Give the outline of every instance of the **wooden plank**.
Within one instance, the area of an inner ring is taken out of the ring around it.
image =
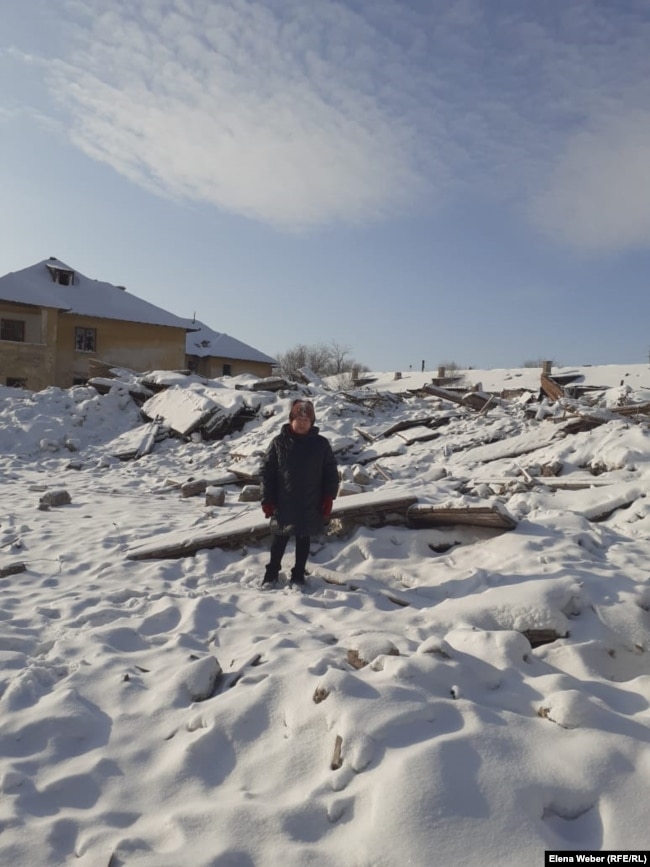
[[[486,409],[486,406],[494,400],[494,396],[485,395],[477,392],[469,392],[464,395],[462,403],[465,405],[469,406],[473,409],[480,412]]]
[[[414,495],[380,491],[351,495],[336,499],[332,512],[332,518],[347,518],[362,517],[373,514],[398,513],[406,515],[409,508],[418,501]]]
[[[19,574],[26,571],[26,567],[25,563],[21,562],[17,562],[1,567],[0,570],[0,578],[9,576]]]
[[[281,377],[270,376],[258,380],[247,386],[247,387],[254,391],[277,391],[287,389],[291,387],[291,383],[287,380]]]
[[[650,414],[650,402],[645,402],[647,403],[634,404],[612,407],[609,408],[613,413],[624,416],[645,415]]]
[[[576,434],[582,432],[587,432],[612,420],[609,418],[602,418],[586,415],[573,416],[569,419],[559,419],[557,422],[557,430],[561,433],[568,435]]]
[[[490,396],[483,406],[479,411],[479,416],[485,415],[492,404],[495,400],[494,394]]]
[[[195,480],[184,483],[181,487],[181,495],[185,498],[193,497],[205,493],[208,486],[206,480]]]
[[[419,426],[397,432],[396,436],[403,440],[408,445],[418,442],[427,442],[439,438],[440,433],[424,426]]]
[[[418,504],[409,508],[407,515],[409,522],[421,526],[431,526],[461,524],[510,530],[517,526],[517,522],[507,511],[495,504],[487,506],[462,506],[454,507],[431,504]]]
[[[220,476],[209,479],[198,479],[186,482],[180,485],[181,495],[185,498],[196,496],[203,494],[208,487],[221,487],[232,484],[238,483],[242,480],[234,473],[226,473]]]
[[[631,420],[637,418],[645,418],[650,411],[650,403],[595,409],[592,413],[584,410],[573,410],[571,418],[558,420],[558,428],[568,434],[588,431],[607,423],[625,418]]]
[[[331,770],[337,770],[341,768],[343,764],[342,747],[342,738],[340,735],[336,735],[334,751],[330,766]]]
[[[528,640],[532,648],[534,648],[551,643],[559,639],[567,637],[568,633],[562,634],[551,628],[543,629],[532,628],[523,631],[522,633]]]
[[[193,527],[158,536],[153,541],[133,545],[127,553],[127,559],[136,560],[178,558],[191,555],[202,549],[210,549],[218,547],[227,547],[262,538],[270,533],[270,524],[261,514],[261,508],[250,505],[230,518],[219,520],[209,528],[203,528],[198,533]],[[415,496],[378,491],[352,495],[336,499],[331,518],[353,519],[374,515],[382,517],[391,514],[406,515],[409,507],[418,500]]]
[[[213,525],[198,532],[190,528],[156,536],[153,540],[134,545],[127,552],[127,559],[134,560],[167,559],[175,559],[193,554],[200,550],[221,547],[229,547],[234,544],[239,544],[244,540],[253,540],[262,538],[270,533],[269,521],[262,516],[260,508],[256,509],[253,517],[252,506],[248,508],[229,519],[215,521]]]
[[[476,411],[481,411],[485,409],[487,404],[493,402],[494,396],[487,395],[479,392],[467,391],[459,393],[431,384],[427,384],[422,388],[426,393],[452,402],[464,407],[468,407]]]
[[[396,433],[416,427],[427,427],[436,420],[436,416],[431,415],[429,416],[416,418],[395,423],[383,431],[381,435],[386,438]]]
[[[392,481],[392,475],[385,469],[377,463],[375,463],[373,468],[376,473],[385,481]]]
[[[546,447],[559,433],[558,428],[551,424],[541,424],[524,434],[506,435],[492,442],[478,445],[471,443],[466,447],[455,450],[449,462],[456,464],[470,461],[476,464],[485,464],[492,461],[522,456]]]
[[[364,439],[368,442],[372,443],[376,441],[376,437],[372,434],[359,427],[355,427],[354,429],[356,433],[357,433]]]
[[[545,395],[552,401],[556,401],[563,397],[564,397],[564,391],[560,386],[544,373],[541,373],[541,388]]]
[[[404,442],[394,437],[390,439],[379,441],[365,448],[356,458],[356,462],[362,465],[368,464],[374,461],[390,457],[399,456],[406,453],[407,449]]]
[[[588,475],[575,477],[569,476],[562,477],[536,476],[531,476],[520,468],[524,479],[528,485],[555,490],[580,490],[592,488],[612,486],[612,478]],[[476,478],[472,480],[494,487],[506,488],[513,483],[512,477],[484,477]]]
[[[591,476],[588,478],[580,479],[548,477],[541,478],[535,477],[534,482],[548,488],[556,490],[580,490],[610,486],[613,482],[608,478],[598,478]]]
[[[458,413],[454,412],[440,412],[435,415],[430,415],[416,418],[395,423],[384,429],[375,429],[371,431],[355,428],[356,431],[367,440],[372,443],[392,437],[397,434],[401,436],[403,432],[417,428],[425,428],[429,430],[433,430],[448,424],[452,418],[456,418]]]
[[[423,385],[423,390],[428,394],[447,400],[462,406],[466,406],[464,399],[464,395],[459,395],[446,389],[430,384]]]
[[[262,464],[262,455],[252,455],[249,457],[245,457],[239,460],[235,460],[225,468],[228,473],[234,475],[241,481],[259,483]]]

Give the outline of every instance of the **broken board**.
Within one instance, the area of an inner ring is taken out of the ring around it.
[[[433,526],[461,524],[510,530],[515,528],[517,524],[516,520],[502,507],[497,504],[493,504],[485,506],[455,506],[428,504],[418,504],[410,507],[407,513],[407,517],[410,523],[417,526]]]
[[[188,528],[157,536],[152,540],[134,545],[127,551],[127,558],[133,560],[176,558],[192,555],[199,550],[220,547],[227,547],[262,538],[271,532],[269,521],[261,515],[261,508],[252,508],[233,517],[215,521],[212,527]],[[408,509],[418,500],[416,496],[382,491],[351,495],[337,499],[332,512],[332,518],[360,518],[370,515],[400,514],[406,515]]]
[[[410,428],[398,431],[395,435],[409,445],[419,442],[427,442],[439,438],[440,433],[430,428],[423,425],[419,425]]]

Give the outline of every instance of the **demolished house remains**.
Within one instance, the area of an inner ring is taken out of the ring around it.
[[[504,533],[518,526],[508,502],[519,491],[539,490],[541,496],[565,497],[591,521],[598,521],[643,496],[628,469],[603,467],[596,458],[578,466],[550,455],[560,442],[603,425],[637,425],[645,430],[650,419],[650,402],[624,384],[614,387],[581,386],[580,376],[537,372],[538,388],[490,391],[475,383],[445,385],[404,376],[380,383],[330,385],[306,374],[299,382],[250,376],[213,380],[171,372],[157,372],[141,375],[118,369],[90,384],[105,392],[115,388],[131,396],[140,408],[142,423],[110,443],[111,454],[121,460],[137,460],[151,454],[169,438],[205,444],[205,452],[194,476],[168,480],[169,487],[183,498],[199,497],[212,519],[205,524],[132,545],[127,552],[128,559],[150,559],[188,556],[203,548],[240,546],[263,538],[270,530],[259,509],[259,470],[264,448],[284,421],[289,403],[299,392],[316,402],[318,418],[330,437],[339,462],[341,481],[329,532],[341,534],[358,525],[383,526],[392,523],[417,529],[434,528],[450,536],[431,545],[433,551],[463,543],[459,529],[488,533]],[[436,488],[396,476],[407,456],[434,466],[440,483]],[[580,505],[580,491],[590,490],[589,504]]]

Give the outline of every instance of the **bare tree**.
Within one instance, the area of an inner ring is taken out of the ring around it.
[[[308,347],[307,358],[307,366],[316,373],[320,375],[326,375],[330,372],[332,363],[331,358],[331,351],[329,346],[324,343],[319,343]]]
[[[351,351],[349,346],[344,346],[333,340],[330,344],[331,360],[333,368],[332,373],[337,374],[349,371],[353,363],[353,361],[350,356]]]
[[[444,361],[440,362],[439,367],[444,368],[446,372],[452,374],[462,369],[460,365],[456,361],[450,360],[452,361]]]
[[[329,344],[321,343],[311,345],[299,344],[282,353],[276,353],[276,358],[278,362],[278,373],[290,379],[296,379],[301,368],[307,367],[320,376],[330,376],[349,372],[353,369],[360,370],[367,370],[368,368],[352,359],[350,348],[332,340]]]
[[[552,367],[562,366],[552,359],[538,358],[540,359],[534,359],[528,360],[523,362],[522,367],[525,368],[543,368],[548,361]]]

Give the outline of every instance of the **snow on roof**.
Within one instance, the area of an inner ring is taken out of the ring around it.
[[[200,321],[193,321],[193,326],[198,329],[186,335],[186,354],[201,357],[215,357],[264,362],[272,364],[276,363],[275,359],[225,333],[216,332]]]
[[[32,305],[52,307],[73,314],[179,328],[189,330],[194,327],[191,320],[179,317],[130,293],[124,289],[109,283],[89,278],[54,257],[16,272],[11,272],[0,278],[0,300]],[[74,273],[74,281],[68,286],[54,281],[51,273],[53,269]]]

